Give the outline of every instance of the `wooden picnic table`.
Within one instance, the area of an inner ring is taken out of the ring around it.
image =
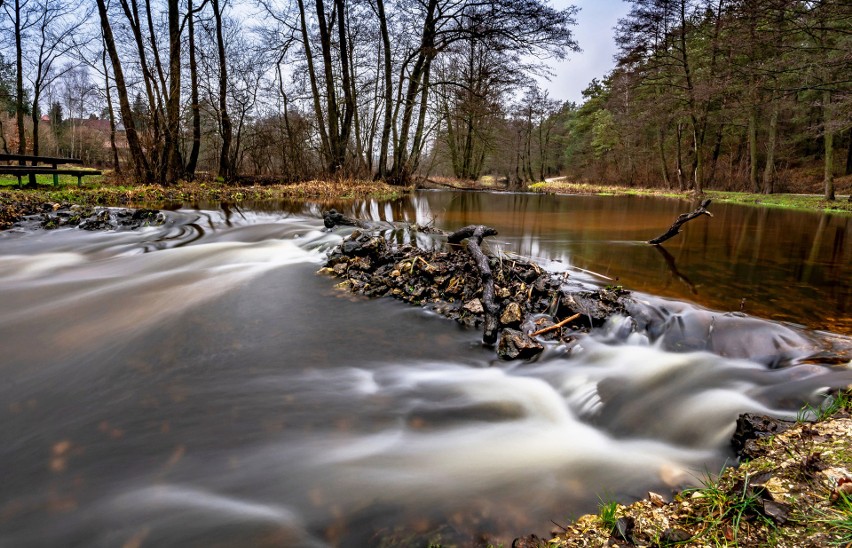
[[[6,165],[0,165],[0,174],[9,174],[17,176],[19,188],[21,185],[21,180],[24,175],[52,174],[54,186],[58,186],[58,175],[72,175],[77,176],[79,186],[83,177],[89,175],[99,175],[103,173],[99,170],[89,169],[59,168],[60,165],[75,164],[83,164],[83,160],[74,158],[11,154],[0,154],[0,162],[18,162],[18,164]]]

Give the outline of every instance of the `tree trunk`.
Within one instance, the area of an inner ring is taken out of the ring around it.
[[[685,181],[683,175],[682,146],[682,132],[683,128],[681,122],[678,121],[676,135],[676,172],[679,191],[683,192],[686,188]]]
[[[835,199],[834,176],[834,151],[833,132],[831,128],[831,117],[830,113],[831,105],[831,90],[824,90],[822,103],[824,127],[824,153],[825,157],[824,170],[824,199],[833,201]]]
[[[107,56],[107,49],[104,44],[102,55],[102,62],[105,78],[105,95],[107,103],[108,112],[110,127],[110,144],[112,156],[113,169],[116,174],[121,173],[117,146],[116,143],[116,128],[115,115],[110,88],[109,73],[106,60]]]
[[[665,128],[661,125],[659,129],[658,138],[658,148],[661,172],[664,184],[667,189],[671,189],[671,181],[669,177],[667,166],[667,161],[665,153]]]
[[[749,112],[748,125],[749,170],[749,183],[753,193],[760,193],[760,188],[758,178],[758,154],[757,131],[757,111],[756,106],[752,105]]]
[[[232,138],[232,125],[228,112],[227,97],[228,85],[227,62],[225,50],[222,23],[222,13],[219,0],[212,0],[215,22],[216,37],[219,65],[219,95],[220,125],[222,140],[222,145],[219,157],[219,176],[229,181],[234,175],[230,161],[230,153]]]
[[[387,174],[387,167],[389,143],[391,130],[393,93],[391,47],[384,5],[384,0],[376,0],[383,46],[384,84],[384,115],[381,138],[377,176],[383,179]]]
[[[318,85],[308,31],[308,27],[305,9],[303,0],[297,0],[300,16],[301,32],[303,44],[312,94],[314,111],[316,118],[321,140],[323,154],[327,156],[330,149],[329,136],[326,126],[324,113],[320,101],[321,98]]]
[[[182,176],[183,166],[179,148],[180,116],[181,57],[180,53],[181,45],[180,19],[178,0],[168,0],[169,61],[169,91],[167,102],[166,162],[166,183],[171,184],[177,183],[178,179]]]
[[[17,153],[21,155],[26,154],[26,139],[24,123],[24,112],[25,108],[24,99],[23,74],[21,11],[20,0],[15,0],[15,18],[14,22],[15,36],[16,62],[16,99],[15,104],[18,139],[18,146]],[[25,161],[21,160],[19,165],[25,165]]]
[[[128,98],[126,86],[119,56],[115,44],[105,5],[105,0],[96,0],[98,8],[103,36],[111,61],[119,99],[122,118],[124,124],[136,179],[140,182],[148,184],[153,182],[153,175],[151,171],[136,131],[132,110]]]
[[[775,167],[775,154],[777,145],[778,121],[780,108],[780,104],[776,92],[773,91],[772,104],[772,111],[770,116],[766,146],[766,161],[763,174],[763,193],[770,194],[774,193]]]
[[[438,0],[429,0],[420,41],[418,56],[409,76],[409,81],[403,104],[403,114],[399,132],[399,141],[394,152],[394,161],[391,175],[394,183],[403,183],[408,180],[411,174],[408,149],[408,137],[413,119],[414,108],[421,86],[422,79],[429,66],[428,61],[434,56],[434,43],[436,31],[436,23],[435,16],[438,6]]]
[[[340,63],[341,67],[341,82],[343,94],[343,110],[339,127],[339,134],[336,138],[337,146],[335,153],[335,163],[338,171],[344,168],[349,140],[352,131],[352,127],[355,111],[355,102],[353,90],[353,83],[350,70],[350,51],[347,45],[348,39],[347,32],[345,0],[335,0],[337,19]]]
[[[194,179],[200,149],[201,135],[201,125],[198,76],[194,27],[195,12],[193,10],[193,0],[187,0],[188,34],[190,78],[191,88],[191,103],[190,107],[192,115],[192,144],[188,161],[186,165],[185,172],[190,179]]]
[[[852,127],[849,131],[849,136],[847,148],[847,157],[846,162],[845,175],[852,175]]]

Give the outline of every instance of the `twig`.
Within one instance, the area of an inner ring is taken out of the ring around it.
[[[553,325],[543,328],[534,332],[529,335],[532,337],[552,331],[556,330],[573,321],[581,317],[582,313],[577,313]]]

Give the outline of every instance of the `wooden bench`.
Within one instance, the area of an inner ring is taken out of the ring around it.
[[[54,186],[58,186],[58,175],[64,175],[77,176],[79,186],[83,177],[89,175],[102,175],[101,170],[82,168],[84,169],[65,168],[60,166],[68,164],[83,164],[83,160],[71,158],[52,157],[11,154],[0,154],[0,162],[19,162],[19,165],[0,165],[0,174],[11,174],[17,177],[19,189],[23,175],[52,174]],[[27,161],[32,165],[24,165]]]

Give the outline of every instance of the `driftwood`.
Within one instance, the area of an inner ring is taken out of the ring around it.
[[[529,334],[530,338],[536,336],[552,331],[554,331],[575,320],[581,317],[582,315],[581,313],[577,313],[555,324],[538,330]]]
[[[653,239],[648,241],[649,244],[658,245],[680,233],[680,227],[687,222],[703,215],[713,216],[707,209],[711,203],[711,199],[705,199],[697,209],[689,213],[680,214],[670,228],[663,234]]]
[[[493,276],[489,264],[488,259],[480,248],[483,239],[488,236],[492,236],[498,234],[495,229],[481,225],[470,225],[450,234],[447,241],[452,244],[459,244],[467,238],[467,250],[475,262],[479,271],[483,289],[482,300],[484,312],[484,319],[483,342],[488,345],[493,345],[497,340],[499,324],[499,308],[495,302],[495,296]]]

